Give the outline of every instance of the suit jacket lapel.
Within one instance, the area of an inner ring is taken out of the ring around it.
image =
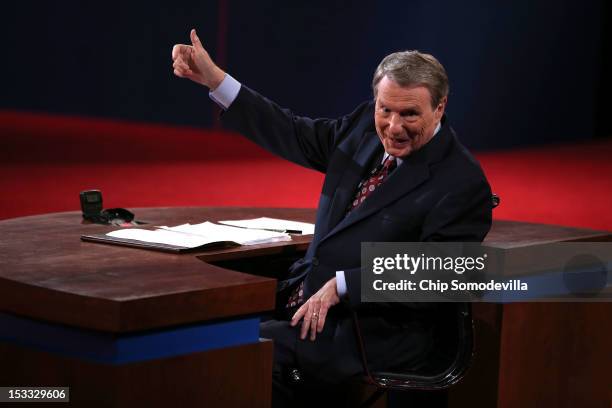
[[[429,169],[426,161],[419,162],[407,161],[400,166],[358,207],[336,225],[326,236],[330,236],[350,226],[395,201],[415,188],[429,178]]]
[[[342,176],[333,195],[330,207],[330,213],[327,231],[331,230],[345,217],[348,206],[354,196],[357,186],[366,174],[373,166],[374,161],[378,156],[382,156],[383,149],[375,131],[366,133],[366,134],[358,150],[354,160],[351,162]]]

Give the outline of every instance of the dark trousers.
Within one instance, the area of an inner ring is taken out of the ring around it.
[[[363,374],[363,368],[352,328],[350,317],[339,308],[330,310],[324,329],[317,337],[316,341],[310,341],[308,337],[304,340],[299,339],[300,324],[291,328],[289,320],[294,310],[282,310],[260,324],[260,336],[274,340],[273,390],[272,407],[297,407],[304,406],[313,407],[332,406],[339,408],[350,406],[347,397],[356,382],[359,383]],[[344,333],[348,328],[350,333]]]

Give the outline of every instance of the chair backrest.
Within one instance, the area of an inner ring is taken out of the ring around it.
[[[500,205],[501,200],[498,194],[493,193],[491,197],[492,205],[493,208],[495,208]]]
[[[434,352],[427,366],[418,371],[404,372],[370,372],[367,367],[367,359],[357,317],[354,315],[357,337],[365,368],[366,376],[366,381],[380,388],[389,389],[406,389],[437,390],[447,388],[458,382],[464,376],[472,361],[474,350],[474,330],[470,303],[442,303],[438,306],[443,309],[439,314],[440,318],[434,324]],[[492,207],[496,208],[500,203],[500,197],[496,194],[492,194],[491,199]]]
[[[428,366],[418,371],[402,372],[370,372],[367,366],[367,359],[357,316],[353,314],[357,338],[366,375],[366,381],[383,390],[389,389],[404,390],[439,390],[447,388],[455,384],[462,379],[472,362],[474,353],[474,330],[470,303],[444,303],[439,306],[445,310],[438,315],[442,317],[434,323],[434,353]],[[492,209],[498,207],[501,200],[499,195],[492,193],[491,198]],[[369,406],[377,399],[380,394],[374,394],[364,406]]]

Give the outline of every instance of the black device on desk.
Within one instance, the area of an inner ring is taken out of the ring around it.
[[[80,193],[80,199],[83,218],[89,221],[100,224],[108,224],[121,225],[130,223],[134,225],[143,224],[143,222],[135,221],[133,213],[123,208],[115,208],[103,210],[103,206],[102,193],[98,190],[87,190]]]
[[[84,219],[93,220],[93,218],[97,217],[101,214],[103,207],[102,193],[98,190],[87,190],[80,192],[80,199],[81,207]]]

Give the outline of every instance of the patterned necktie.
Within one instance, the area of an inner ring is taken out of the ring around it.
[[[294,289],[289,298],[286,305],[286,308],[290,308],[298,306],[302,304],[303,302],[303,289],[304,283],[303,279],[295,289]]]
[[[388,156],[383,163],[375,168],[359,185],[354,199],[348,209],[347,213],[358,207],[385,179],[396,167],[397,163],[394,157]],[[293,290],[286,304],[286,308],[290,308],[299,306],[304,302],[303,295],[303,291],[304,281],[302,280],[298,286]]]
[[[354,199],[347,210],[348,213],[356,208],[376,189],[395,168],[397,164],[394,156],[388,156],[383,163],[373,170],[368,177],[363,180],[358,186]]]

